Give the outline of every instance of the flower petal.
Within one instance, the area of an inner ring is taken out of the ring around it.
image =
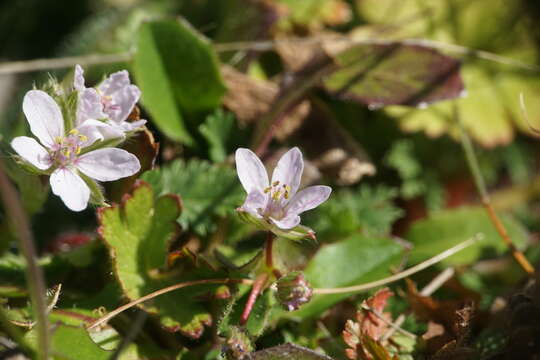
[[[125,138],[124,131],[121,129],[113,126],[110,124],[98,120],[90,119],[85,121],[80,125],[77,128],[81,135],[86,136],[87,140],[82,143],[81,145],[83,148],[91,145],[98,140],[121,139]]]
[[[125,70],[121,70],[123,71],[116,72],[112,74],[99,85],[98,89],[100,93],[106,96],[109,96],[123,88],[130,85],[129,73]]]
[[[300,217],[297,215],[290,215],[280,220],[276,220],[272,218],[270,218],[270,219],[278,228],[287,230],[295,227],[300,224]]]
[[[12,148],[23,158],[30,163],[36,167],[41,170],[46,170],[52,165],[52,161],[48,152],[48,151],[33,138],[22,136],[21,137],[17,137],[12,140],[11,143]]]
[[[249,193],[245,200],[243,205],[241,206],[241,210],[246,211],[260,218],[259,209],[265,209],[268,197],[268,196],[259,190],[254,190]]]
[[[278,162],[272,176],[272,184],[279,180],[280,186],[287,185],[291,188],[289,195],[292,197],[297,191],[300,184],[304,166],[301,152],[296,146],[282,156]]]
[[[249,194],[254,190],[262,191],[269,186],[268,175],[264,166],[259,158],[251,150],[244,148],[238,148],[235,155],[237,172],[240,181],[246,192]]]
[[[53,172],[50,178],[50,182],[52,191],[55,195],[59,196],[68,208],[73,211],[81,211],[86,208],[90,195],[90,189],[80,176],[75,173],[71,170],[64,168],[60,168]]]
[[[286,210],[288,215],[297,215],[305,211],[312,209],[316,207],[328,199],[332,190],[329,186],[318,185],[320,186],[314,186],[308,187],[304,189],[299,192],[293,197],[288,205]]]
[[[125,121],[132,111],[135,105],[139,99],[141,93],[138,87],[134,85],[129,85],[120,89],[112,95],[112,101],[113,105],[110,110],[106,110],[107,114],[109,115],[110,119],[117,122],[121,122]]]
[[[99,181],[112,181],[135,174],[140,170],[140,164],[138,158],[134,155],[124,150],[115,148],[105,148],[92,151],[79,157],[76,162],[76,166],[81,172],[90,177]]]
[[[54,144],[55,138],[64,136],[64,121],[59,107],[52,97],[43,91],[37,90],[32,90],[26,93],[23,102],[23,111],[29,123],[31,132],[39,139],[42,144],[49,148]]]
[[[101,101],[101,97],[95,89],[91,88],[87,88],[80,91],[77,104],[77,111],[76,116],[78,125],[89,119],[102,119],[107,118],[107,114],[103,113],[103,105]]]
[[[74,74],[74,79],[73,86],[75,90],[80,91],[84,90],[85,86],[84,71],[81,66],[77,64],[75,67]]]

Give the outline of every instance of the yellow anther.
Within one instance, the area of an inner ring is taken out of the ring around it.
[[[271,191],[271,187],[268,187],[264,189],[264,192],[265,194]]]
[[[279,200],[281,196],[281,191],[279,190],[275,192],[272,195],[272,199],[275,200]]]
[[[73,129],[69,131],[69,134],[72,135],[76,135],[80,132],[76,129]]]
[[[63,142],[63,138],[61,137],[55,137],[54,142],[55,140],[55,143],[61,144]]]
[[[274,181],[272,184],[273,187],[278,186],[280,182],[278,181]]]
[[[63,153],[65,155],[63,156],[69,157],[71,153],[71,150],[69,149],[65,149]]]
[[[288,185],[284,185],[284,188],[286,192],[291,192],[291,187]]]
[[[87,136],[83,135],[80,135],[78,136],[80,141],[85,142],[88,140]]]
[[[284,192],[284,197],[285,199],[289,199],[289,192],[287,191]]]
[[[81,147],[78,146],[75,151],[76,154],[79,155],[81,151]]]

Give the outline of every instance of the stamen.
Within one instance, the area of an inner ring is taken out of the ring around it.
[[[81,151],[81,147],[79,146],[77,146],[75,151],[76,155],[79,155]]]
[[[275,191],[272,195],[272,199],[276,201],[280,199],[281,195],[281,191],[279,190]]]
[[[280,181],[274,181],[272,185],[274,187],[278,186],[280,183]]]
[[[79,140],[83,142],[86,142],[88,139],[88,137],[84,135],[79,135]]]
[[[76,135],[80,132],[76,129],[73,129],[69,131],[69,134],[72,135]]]
[[[265,194],[271,191],[271,187],[268,187],[264,189],[264,192]]]

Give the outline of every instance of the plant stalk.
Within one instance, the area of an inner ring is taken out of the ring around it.
[[[48,360],[50,351],[49,345],[50,341],[47,312],[46,295],[46,288],[43,273],[37,262],[37,255],[31,230],[29,221],[23,207],[17,190],[7,177],[2,160],[0,160],[0,193],[6,211],[14,227],[19,243],[20,249],[27,263],[26,270],[27,284],[28,284],[30,296],[33,306],[34,315],[36,320],[38,342],[38,359],[43,359]]]

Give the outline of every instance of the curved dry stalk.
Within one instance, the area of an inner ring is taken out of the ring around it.
[[[337,288],[316,288],[313,290],[314,294],[335,294],[348,293],[363,292],[369,290],[395,282],[404,278],[408,277],[429,267],[449,257],[483,239],[483,234],[479,233],[473,237],[455,246],[450,248],[435,256],[406,270],[383,279],[359,285]]]
[[[534,268],[529,262],[524,255],[515,245],[508,234],[504,225],[500,220],[493,207],[491,204],[491,200],[475,153],[473,145],[460,118],[457,106],[454,102],[453,109],[453,116],[458,125],[460,132],[460,138],[466,161],[474,180],[475,185],[477,190],[480,195],[482,204],[485,208],[492,223],[504,242],[510,250],[515,260],[529,276],[533,276],[535,272]]]
[[[254,282],[248,279],[206,279],[202,280],[188,281],[180,283],[155,291],[140,298],[132,301],[110,312],[106,315],[98,319],[87,326],[88,331],[105,323],[115,316],[128,309],[143,302],[150,300],[160,295],[179,289],[190,286],[205,284],[226,284],[230,283],[251,284]]]

